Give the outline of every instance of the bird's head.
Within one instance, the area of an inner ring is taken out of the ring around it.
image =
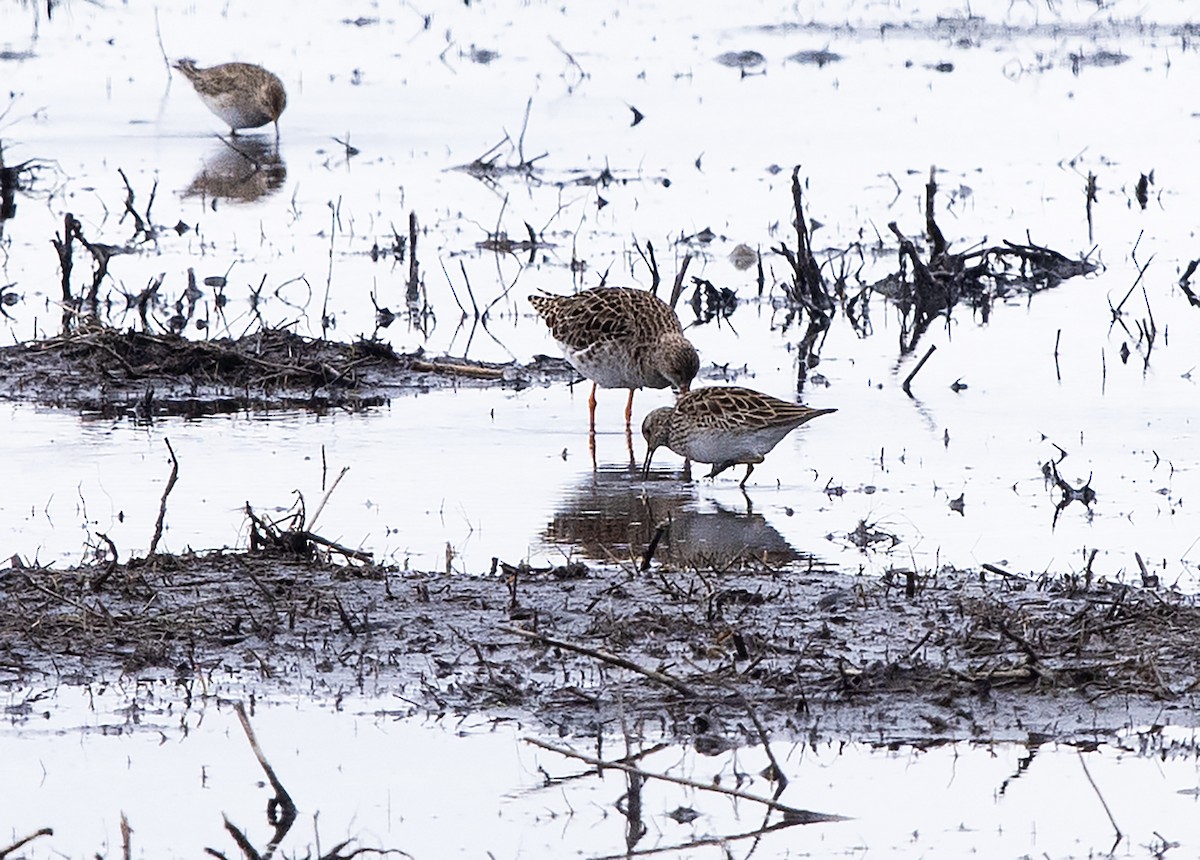
[[[642,425],[642,434],[648,446],[643,468],[643,479],[648,477],[650,464],[654,451],[658,448],[669,444],[670,438],[670,425],[674,410],[670,407],[661,407],[650,412],[645,418]]]
[[[700,361],[695,347],[681,334],[672,332],[662,338],[660,345],[661,351],[661,360],[660,373],[680,395],[687,393],[700,368]]]

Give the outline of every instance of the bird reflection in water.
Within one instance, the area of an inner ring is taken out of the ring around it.
[[[279,190],[286,180],[287,170],[276,141],[266,135],[248,135],[230,139],[219,138],[206,158],[203,167],[183,194],[187,197],[201,196],[243,202],[252,202]]]
[[[545,545],[566,547],[601,562],[639,561],[661,525],[666,526],[654,553],[655,560],[680,567],[726,568],[761,562],[773,566],[811,557],[796,550],[761,514],[754,513],[749,504],[742,510],[730,509],[711,499],[697,500],[695,487],[675,480],[641,481],[639,468],[599,468],[570,489],[541,536]]]

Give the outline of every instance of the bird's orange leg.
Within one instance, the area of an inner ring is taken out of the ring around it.
[[[625,421],[626,431],[630,430],[631,425],[632,407],[635,390],[630,388],[625,413]]]
[[[596,403],[596,391],[597,387],[594,382],[588,401],[589,405],[589,449],[594,471],[597,467],[596,448],[595,413]]]

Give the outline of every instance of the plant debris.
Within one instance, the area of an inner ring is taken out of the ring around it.
[[[17,559],[0,573],[0,670],[6,682],[85,684],[119,675],[202,684],[207,691],[235,681],[265,694],[294,686],[398,696],[417,712],[438,713],[500,709],[572,734],[590,734],[632,720],[664,721],[668,734],[751,741],[744,702],[755,702],[755,719],[774,732],[834,734],[923,745],[956,738],[1023,739],[1031,732],[1060,739],[1118,730],[1132,721],[1170,722],[1173,711],[1191,715],[1200,678],[1200,610],[1194,598],[1156,587],[1135,587],[1077,577],[1040,577],[1010,573],[994,566],[926,575],[898,572],[881,578],[849,576],[792,565],[774,568],[750,560],[718,569],[657,564],[645,573],[631,565],[574,566],[571,576],[497,562],[491,574],[463,577],[352,561],[338,565],[310,546],[297,553],[275,549],[162,555],[61,570],[26,566]]]
[[[268,329],[234,339],[190,340],[177,335],[117,330],[96,325],[62,336],[0,348],[0,399],[22,400],[110,416],[131,415],[145,421],[159,415],[199,415],[238,411],[249,408],[358,409],[381,405],[402,391],[494,385],[522,388],[576,377],[564,360],[537,355],[528,365],[490,363],[464,359],[428,356],[421,350],[400,355],[382,341],[360,340],[350,344],[302,337],[284,329]]]

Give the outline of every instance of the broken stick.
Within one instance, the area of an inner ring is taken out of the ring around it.
[[[913,379],[932,355],[936,349],[936,345],[931,345],[925,354],[905,379],[902,385],[902,389],[911,399],[912,395],[910,387]]]
[[[645,778],[669,782],[703,791],[713,792],[744,800],[762,804],[791,818],[795,818],[808,823],[841,821],[849,819],[843,816],[798,809],[769,798],[761,797],[713,783],[705,783],[676,776],[645,771],[626,763],[614,761],[607,761],[580,753],[570,748],[551,744],[532,737],[525,737],[525,742],[554,753],[578,760],[595,767],[610,768],[639,775]]]
[[[160,502],[160,508],[153,537],[149,548],[148,557],[154,557],[158,543],[161,538],[166,510],[167,499],[178,478],[178,461],[169,440],[164,437],[164,441],[170,454],[172,466],[170,475]]]
[[[643,667],[625,658],[603,651],[591,648],[520,628],[502,625],[499,629],[503,631],[538,641],[548,645],[592,657],[606,663],[627,669],[671,688],[689,698],[697,697],[695,691],[683,682],[667,674]]]

